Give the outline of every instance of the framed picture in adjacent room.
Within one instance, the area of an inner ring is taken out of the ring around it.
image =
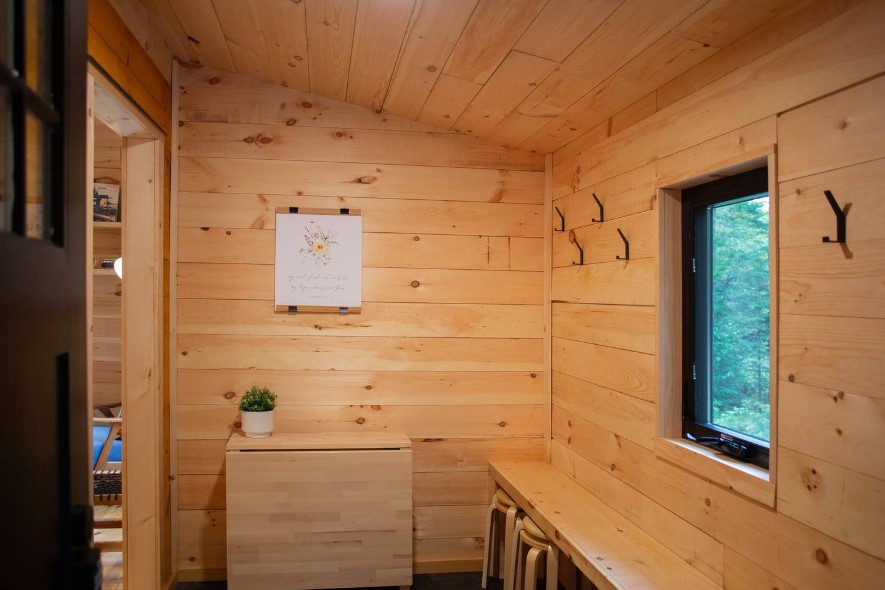
[[[120,203],[121,189],[119,181],[111,178],[103,177],[95,180],[93,184],[93,221],[102,222],[113,222],[120,221]]]

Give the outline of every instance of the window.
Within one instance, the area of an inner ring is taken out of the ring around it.
[[[683,405],[682,436],[763,467],[768,468],[770,431],[770,322],[769,205],[767,168],[761,168],[684,190],[682,194],[683,344]]]
[[[60,245],[63,241],[62,141],[60,104],[63,72],[58,66],[64,57],[62,51],[64,4],[28,0],[6,3],[0,11],[3,17],[0,21],[0,137],[0,230],[38,239],[48,239]]]

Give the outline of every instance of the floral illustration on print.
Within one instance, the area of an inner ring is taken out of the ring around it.
[[[318,223],[312,221],[304,227],[305,231],[304,237],[306,246],[299,249],[299,253],[306,258],[312,257],[315,265],[328,265],[331,260],[331,246],[340,244],[336,241],[337,233],[331,230],[324,230],[322,226]]]

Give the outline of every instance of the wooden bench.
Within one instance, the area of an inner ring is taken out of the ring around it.
[[[573,480],[551,465],[543,462],[494,462],[489,465],[489,474],[514,500],[591,582],[601,589],[647,589],[654,588],[678,590],[693,589],[722,589],[712,581]]]

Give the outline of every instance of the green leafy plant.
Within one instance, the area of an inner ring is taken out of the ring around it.
[[[269,389],[265,387],[260,388],[254,385],[250,390],[244,393],[238,404],[239,411],[256,412],[262,412],[274,410],[276,403],[277,395]]]

